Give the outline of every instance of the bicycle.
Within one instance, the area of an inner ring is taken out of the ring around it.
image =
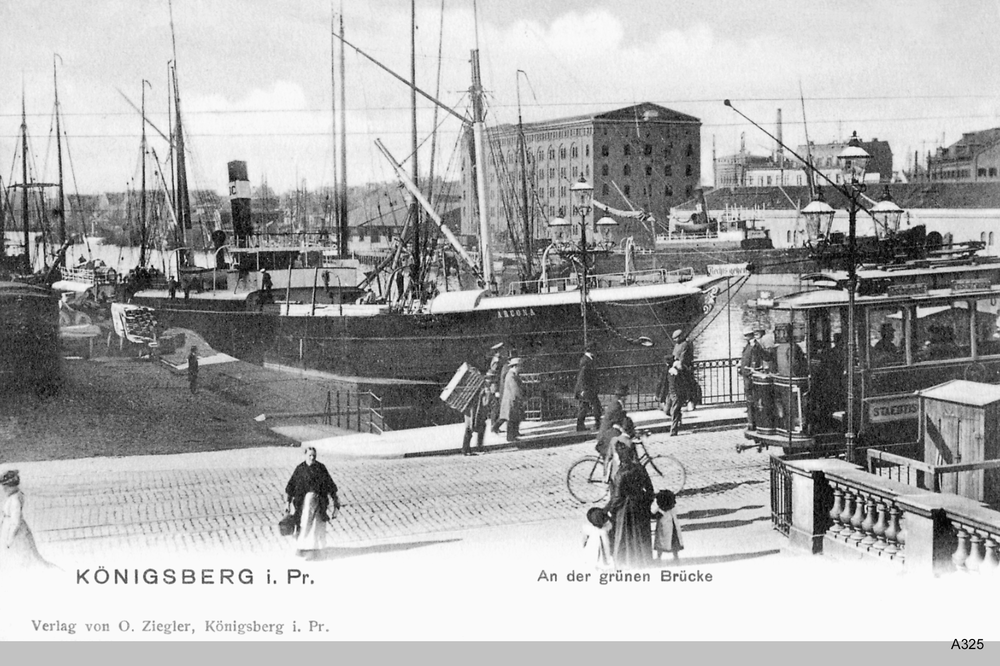
[[[600,455],[587,455],[572,464],[567,473],[567,487],[572,497],[582,504],[595,504],[607,499],[609,489],[604,460]],[[646,446],[646,441],[649,436],[649,431],[642,431],[632,440],[639,458],[639,462],[646,468],[655,488],[666,488],[678,494],[684,488],[687,476],[687,469],[673,454],[650,454]]]

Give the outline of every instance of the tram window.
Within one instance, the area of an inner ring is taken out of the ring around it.
[[[978,356],[992,355],[1000,355],[1000,300],[993,298],[981,299],[976,302],[975,329]]]
[[[871,367],[876,368],[900,365],[904,365],[906,361],[903,311],[898,308],[893,309],[874,309],[869,312],[868,332]]]
[[[971,344],[969,303],[965,301],[954,301],[940,305],[917,307],[914,336],[915,360],[920,361],[966,358],[971,357]]]

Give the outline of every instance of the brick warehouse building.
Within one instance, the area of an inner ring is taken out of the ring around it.
[[[648,102],[618,110],[524,124],[528,198],[535,239],[579,238],[580,215],[572,215],[573,226],[550,230],[546,221],[557,216],[567,217],[572,212],[568,187],[582,175],[594,186],[594,200],[625,211],[633,207],[650,213],[665,226],[671,206],[690,199],[700,182],[700,119]],[[488,215],[494,240],[506,248],[512,232],[517,240],[523,236],[522,197],[518,129],[516,125],[502,125],[489,130],[490,144],[487,160]],[[617,227],[606,227],[599,231],[603,239],[617,241],[626,236],[633,236],[638,244],[652,248],[655,231],[649,224],[632,219],[620,219]],[[462,233],[476,234],[475,195],[467,153],[462,160]],[[588,216],[588,229],[593,230],[593,218]]]

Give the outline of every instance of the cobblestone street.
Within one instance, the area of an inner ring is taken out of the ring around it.
[[[302,459],[298,448],[287,447],[162,456],[27,463],[20,465],[27,502],[27,517],[45,556],[59,563],[85,558],[157,552],[171,554],[220,552],[268,555],[288,552],[289,541],[279,536],[276,525],[283,512],[283,488],[294,466]],[[581,519],[585,508],[568,494],[565,479],[570,463],[593,450],[592,442],[555,448],[499,451],[476,457],[442,456],[405,459],[323,459],[340,487],[343,510],[332,526],[330,545],[357,547],[405,541],[477,528]],[[687,484],[679,499],[679,515],[689,531],[747,526],[768,530],[767,454],[735,452],[735,445],[743,440],[740,430],[683,434],[680,438],[653,437],[650,453],[674,453],[688,468]]]

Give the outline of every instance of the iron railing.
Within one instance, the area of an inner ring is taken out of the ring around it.
[[[772,528],[786,536],[789,535],[792,522],[792,482],[791,473],[781,458],[773,455],[770,458],[770,499]]]
[[[371,391],[363,392],[328,390],[323,415],[323,421],[325,425],[335,425],[340,428],[382,435],[387,429],[383,413],[383,400]]]
[[[527,397],[526,414],[527,420],[549,420],[569,417],[575,414],[578,406],[573,392],[578,370],[565,370],[539,373],[523,373],[522,377]],[[629,393],[625,398],[625,410],[636,411],[655,409],[660,407],[657,397],[657,390],[666,370],[665,363],[599,367],[597,372],[605,385],[605,392],[600,397],[602,404],[609,404],[613,399],[613,388],[619,384],[629,385]],[[701,405],[718,405],[738,403],[744,400],[743,384],[739,376],[739,358],[698,360],[694,362],[694,374],[702,392]]]

